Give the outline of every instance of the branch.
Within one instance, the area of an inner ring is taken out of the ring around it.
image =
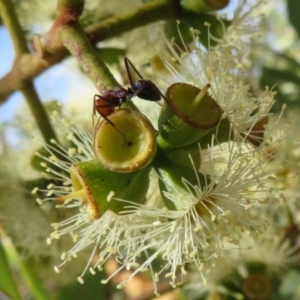
[[[102,91],[108,89],[108,88],[112,89],[119,85],[107,67],[103,62],[96,52],[79,23],[75,22],[69,25],[62,26],[60,30],[61,41],[65,46],[77,60],[82,68],[89,77],[94,84],[98,91]]]
[[[30,54],[22,55],[15,60],[12,70],[2,78],[0,80],[0,104],[4,102],[13,92],[22,88],[35,77],[51,66],[63,60],[68,54],[60,40],[58,29],[63,22],[71,22],[75,20],[62,18],[58,13],[55,23],[47,33],[34,39],[34,45],[37,55]],[[93,45],[100,41],[119,35],[132,29],[146,25],[163,19],[174,18],[179,18],[181,13],[176,0],[156,0],[128,13],[122,15],[109,18],[87,27],[86,30],[87,36]]]
[[[19,61],[20,57],[24,57],[26,61],[29,56],[28,52],[29,52],[24,34],[20,25],[13,5],[10,0],[0,0],[0,9],[3,22],[10,34],[12,39],[16,54],[15,62]],[[36,92],[31,79],[33,78],[29,78],[26,82],[23,82],[21,87],[19,87],[28,104],[42,134],[45,141],[48,142],[52,139],[56,139],[54,131],[51,125],[45,110]],[[8,74],[8,78],[12,78],[19,77],[19,73],[15,73],[14,66],[12,72]],[[19,69],[21,67],[26,69],[28,65],[23,63],[18,66]],[[10,81],[2,83],[9,85]],[[11,85],[10,88],[14,88]]]

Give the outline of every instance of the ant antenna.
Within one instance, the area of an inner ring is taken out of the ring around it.
[[[100,115],[97,121],[95,128],[97,129],[99,126],[100,121],[100,117],[102,117],[121,134],[124,140],[124,143],[120,146],[124,147],[127,142],[127,140],[124,134],[116,127],[112,121],[107,118],[107,116],[112,112],[101,112],[100,108],[112,108],[116,105],[111,105],[111,106],[107,103],[102,105],[97,105],[97,111]],[[94,125],[94,117],[96,113],[96,97],[99,97],[100,100],[103,100],[98,96],[100,95],[96,95],[94,96],[93,115],[93,127]],[[96,133],[96,130],[95,131]]]

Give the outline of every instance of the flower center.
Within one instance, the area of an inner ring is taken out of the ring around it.
[[[270,298],[272,291],[272,283],[270,282],[270,278],[268,277],[264,274],[254,273],[255,274],[250,274],[245,280],[243,283],[242,288],[245,294],[251,299],[259,300],[270,299]]]

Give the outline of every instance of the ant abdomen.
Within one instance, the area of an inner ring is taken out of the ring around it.
[[[138,91],[136,95],[140,98],[146,100],[153,101],[157,101],[161,100],[161,93],[158,88],[151,80],[146,80],[142,79],[140,80],[134,81],[132,85],[134,90],[134,92]]]

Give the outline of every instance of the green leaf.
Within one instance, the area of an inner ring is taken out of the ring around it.
[[[300,102],[300,98],[297,89],[300,85],[300,78],[294,73],[290,71],[286,70],[281,70],[270,68],[264,67],[260,81],[260,85],[263,90],[265,86],[274,87],[274,85],[277,92],[275,97],[276,101],[272,108],[271,112],[277,112],[281,111],[282,104],[288,104],[289,108],[299,106]],[[287,94],[281,92],[280,88],[280,84],[287,83],[285,82],[289,82],[294,84],[296,88],[295,92]]]
[[[287,81],[292,82],[299,85],[300,83],[300,77],[294,73],[290,71],[286,70],[281,70],[270,68],[265,67],[263,70],[262,78],[263,77],[267,77],[273,80],[273,83],[278,83],[281,81]]]
[[[22,299],[21,298],[18,289],[11,271],[9,265],[2,243],[1,239],[0,241],[0,264],[1,268],[0,273],[0,290],[9,297],[14,300]]]
[[[39,274],[34,273],[31,269],[32,266],[23,259],[21,259],[17,251],[11,241],[8,238],[5,245],[5,250],[7,255],[10,262],[15,265],[19,273],[21,278],[27,287],[34,299],[39,300],[49,300],[48,293],[44,289],[37,275]],[[1,277],[2,273],[2,266],[5,264],[0,260],[1,271],[0,274],[0,284],[4,283]],[[13,298],[14,300],[22,299],[19,297]],[[7,277],[5,274],[5,278]],[[6,283],[5,286],[6,288]]]
[[[289,14],[289,18],[291,23],[297,32],[297,33],[300,38],[300,20],[299,16],[300,8],[300,1],[298,0],[287,0],[287,5]]]

